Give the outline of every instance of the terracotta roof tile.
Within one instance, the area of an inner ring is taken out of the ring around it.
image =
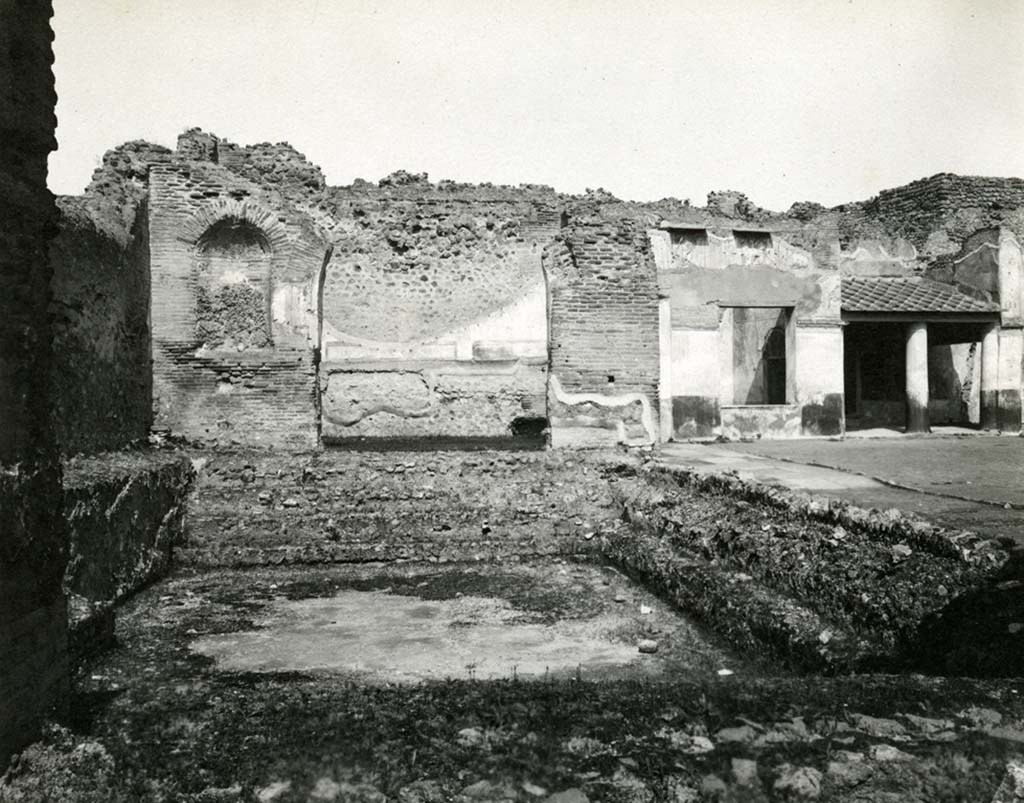
[[[923,312],[984,313],[997,312],[1001,309],[997,303],[977,299],[962,292],[953,286],[920,277],[843,277],[842,282],[842,298],[841,307],[844,312]]]

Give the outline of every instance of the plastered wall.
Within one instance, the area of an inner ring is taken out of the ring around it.
[[[524,427],[542,430],[546,411],[547,334],[546,289],[540,251],[558,228],[524,193],[477,193],[454,190],[444,195],[418,177],[402,181],[393,187],[386,180],[373,196],[361,197],[349,191],[336,204],[332,254],[324,276],[320,389],[322,433],[326,443],[365,439],[446,438],[507,438],[519,434]]]
[[[1022,389],[1024,385],[1024,258],[1019,237],[1004,227],[999,234],[999,266],[1000,300],[1002,308],[1002,326],[999,336],[998,415],[1000,431],[1019,432],[1022,427]]]
[[[669,302],[671,337],[670,380],[661,391],[671,399],[672,437],[786,437],[814,434],[840,434],[843,420],[843,383],[839,272],[833,265],[818,266],[813,254],[788,242],[779,232],[723,228],[729,223],[721,221],[711,228],[655,229],[648,231],[658,269],[660,292]],[[785,320],[786,362],[785,403],[765,404],[761,342],[766,333],[757,328],[757,343],[744,345],[750,326],[742,322],[767,314],[774,322]]]

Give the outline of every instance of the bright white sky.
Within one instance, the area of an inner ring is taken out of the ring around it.
[[[626,199],[690,198],[701,206],[709,189],[741,189],[758,205],[781,210],[797,199],[832,204],[869,198],[879,190],[941,171],[987,175],[1024,175],[1024,2],[1008,0],[528,0],[56,0],[54,21],[60,150],[51,157],[51,188],[58,193],[80,193],[105,149],[138,137],[172,146],[179,132],[194,125],[241,144],[288,141],[322,167],[330,184],[377,179],[399,168],[429,173],[432,180],[545,183],[568,193],[600,186]]]

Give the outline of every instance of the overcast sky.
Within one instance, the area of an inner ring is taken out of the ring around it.
[[[624,198],[648,201],[672,195],[702,204],[709,189],[738,189],[762,206],[782,210],[798,199],[832,204],[868,198],[879,190],[939,172],[1024,176],[1024,3],[1014,0],[807,0],[519,0],[515,3],[479,0],[54,0],[59,151],[51,157],[51,188],[58,193],[80,193],[105,149],[138,137],[172,146],[179,131],[194,125],[241,144],[288,141],[322,167],[330,184],[377,179],[399,168],[429,173],[432,180],[545,183],[567,193],[600,186]]]

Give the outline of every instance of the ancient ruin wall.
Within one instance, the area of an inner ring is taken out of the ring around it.
[[[550,300],[550,359],[549,410],[553,442],[651,441],[657,438],[657,416],[659,369],[659,325],[657,272],[645,230],[632,219],[614,223],[593,219],[572,223],[546,255]]]
[[[980,229],[1011,223],[1017,228],[1020,218],[1014,212],[1024,205],[1024,180],[1017,178],[966,176],[943,173],[915,181],[901,187],[884,190],[868,201],[843,207],[846,219],[845,239],[852,240],[857,234],[871,236],[880,228],[890,235],[907,238],[926,258],[957,252],[966,239]]]
[[[66,546],[61,511],[60,471],[50,417],[48,384],[51,353],[48,311],[50,274],[46,250],[55,228],[56,208],[46,185],[48,153],[56,148],[50,19],[51,4],[42,0],[0,0],[0,75],[17,79],[0,81],[0,257],[0,473],[0,715],[0,768],[12,753],[35,736],[42,718],[65,700],[69,681],[66,647],[66,603],[61,586],[66,558]]]
[[[171,162],[152,169],[149,186],[155,426],[198,440],[223,444],[246,443],[307,448],[317,443],[315,392],[317,282],[328,246],[314,224],[277,194],[215,164],[181,160],[179,153]]]
[[[149,234],[147,202],[150,167],[169,161],[169,149],[137,140],[107,151],[83,195],[58,198],[58,231],[48,250],[52,269],[54,357],[51,374],[58,442],[63,454],[115,450],[147,438],[152,419],[152,374],[149,324],[150,296]]]
[[[66,454],[115,450],[148,437],[151,417],[151,379],[149,319],[150,298],[147,231],[143,208],[131,232],[120,228],[119,222],[101,219],[84,199],[60,198],[58,204],[60,210],[59,231],[49,250],[53,267],[54,345],[53,386],[55,397],[55,425],[60,448]]]
[[[326,270],[323,301],[325,321],[343,336],[382,342],[428,342],[521,299],[543,281],[539,268],[540,251],[551,233],[534,231],[535,210],[529,201],[486,201],[464,195],[446,198],[352,200],[340,208],[332,256]]]
[[[510,437],[525,427],[541,428],[545,412],[546,360],[546,294],[540,251],[558,230],[558,217],[551,207],[528,191],[454,187],[441,189],[419,177],[397,174],[369,192],[352,189],[331,191],[333,249],[323,283],[322,405],[323,431],[326,440],[359,437]]]
[[[600,189],[569,197],[534,184],[515,187],[428,182],[426,175],[399,171],[374,184],[358,179],[347,187],[328,187],[320,169],[287,143],[238,146],[193,128],[180,136],[176,153],[152,152],[153,172],[139,170],[132,149],[118,149],[125,194],[132,196],[143,172],[149,185],[154,285],[154,344],[156,425],[210,443],[309,446],[326,439],[505,435],[525,421],[539,422],[546,408],[544,388],[566,391],[558,372],[595,399],[552,402],[580,410],[554,409],[568,429],[604,430],[616,439],[651,438],[653,371],[644,389],[637,388],[634,335],[652,347],[643,359],[656,361],[657,326],[639,335],[639,318],[625,317],[627,329],[603,334],[605,305],[619,311],[624,283],[583,269],[589,260],[641,262],[662,245],[645,241],[642,230],[681,224],[707,230],[707,263],[694,262],[717,287],[723,268],[748,268],[760,280],[765,270],[763,247],[738,244],[734,231],[754,230],[774,240],[772,265],[788,275],[812,265],[826,272],[902,275],[920,269],[918,243],[928,243],[928,259],[947,247],[938,241],[959,231],[950,211],[964,196],[987,204],[991,213],[1016,202],[1014,180],[937,177],[885,192],[871,201],[827,210],[814,203],[795,204],[785,215],[763,210],[737,191],[710,193],[704,209],[672,198],[650,203],[625,202]],[[798,361],[804,375],[792,378],[800,404],[813,411],[809,418],[794,408],[786,425],[813,432],[837,430],[835,387],[821,385],[806,360]],[[591,231],[572,248],[566,239],[551,265],[579,263],[559,279],[560,300],[548,303],[541,253],[570,221]],[[835,333],[800,328],[793,335],[819,359],[835,345]],[[548,308],[562,331],[552,344],[556,374],[549,384],[546,375]],[[705,430],[719,419],[702,392],[693,395]],[[625,226],[641,233],[630,247],[607,233]],[[919,197],[922,218],[907,217],[903,197]],[[647,324],[657,320],[657,291],[648,295]],[[702,338],[718,321],[697,325]]]
[[[319,169],[288,144],[238,146],[193,128],[181,136],[171,163],[154,171],[151,182],[152,233],[157,417],[158,425],[206,441],[309,445],[318,424],[325,439],[452,437],[508,437],[525,426],[537,430],[544,415],[546,380],[546,299],[540,251],[559,229],[558,197],[548,188],[430,183],[424,175],[398,172],[373,185],[359,180],[349,187],[327,188]],[[296,258],[302,271],[285,276]]]

